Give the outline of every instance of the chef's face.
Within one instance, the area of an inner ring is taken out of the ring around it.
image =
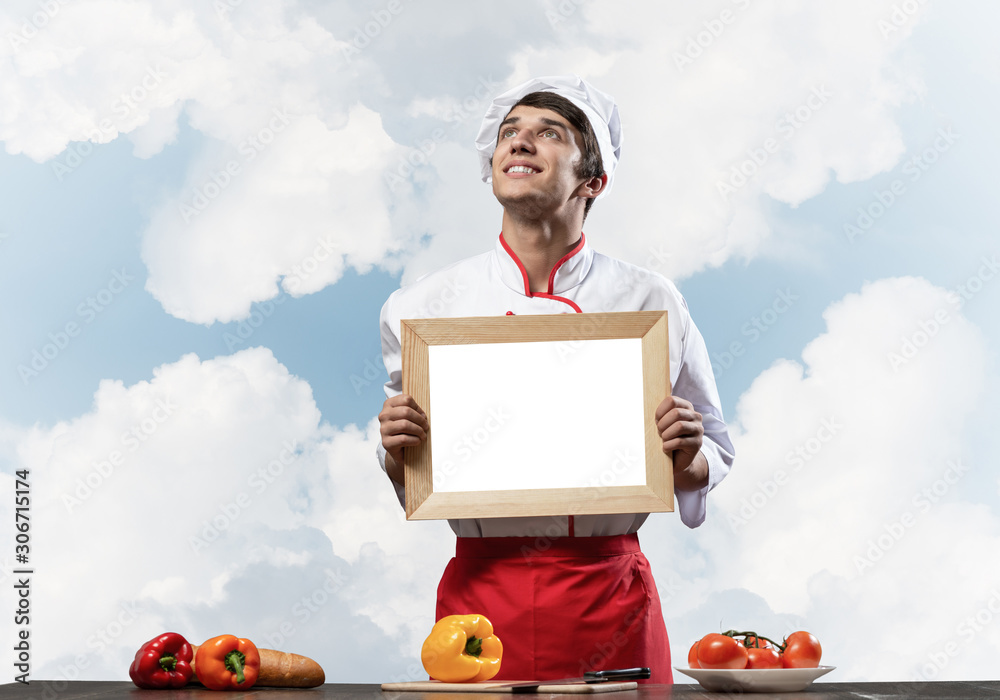
[[[564,117],[551,110],[521,105],[513,109],[501,125],[492,164],[492,178],[494,194],[506,210],[512,208],[525,214],[539,216],[566,208],[577,203],[582,206],[581,190],[588,181],[578,173],[582,152],[582,139],[578,131]]]

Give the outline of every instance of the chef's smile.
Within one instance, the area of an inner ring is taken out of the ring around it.
[[[504,172],[511,177],[525,177],[539,173],[542,170],[535,166],[525,163],[515,162],[510,164],[506,167]]]

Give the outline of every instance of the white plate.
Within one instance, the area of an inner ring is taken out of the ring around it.
[[[817,678],[835,669],[833,666],[820,666],[816,668],[770,669],[696,669],[675,667],[676,670],[697,680],[706,690],[716,692],[793,692],[803,690]]]

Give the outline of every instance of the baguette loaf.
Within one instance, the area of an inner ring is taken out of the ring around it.
[[[258,679],[255,685],[269,687],[284,687],[309,688],[321,685],[325,682],[325,674],[321,666],[316,661],[301,655],[267,649],[259,648],[261,660],[261,666]]]
[[[258,648],[261,661],[259,674],[255,686],[272,687],[311,688],[325,683],[325,673],[319,663],[305,656],[270,649]],[[198,650],[198,645],[191,645],[194,652]],[[193,659],[190,666],[195,667]],[[197,680],[193,676],[192,681]]]

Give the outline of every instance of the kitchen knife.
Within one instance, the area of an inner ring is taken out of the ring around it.
[[[579,683],[598,683],[612,681],[647,679],[651,676],[650,668],[645,667],[640,668],[616,669],[587,672],[581,677],[515,683],[493,686],[497,688],[510,688],[512,693],[532,693],[537,692],[538,687]]]

